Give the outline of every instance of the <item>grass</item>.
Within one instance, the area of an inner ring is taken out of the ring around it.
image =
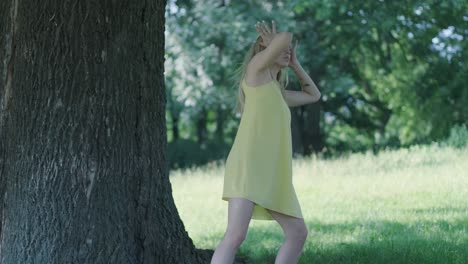
[[[415,146],[408,149],[381,152],[377,157],[370,153],[362,154],[353,154],[347,157],[333,160],[322,160],[314,157],[293,159],[293,181],[309,231],[309,235],[299,263],[468,263],[468,148],[457,149],[449,147],[442,147],[435,143],[427,146]],[[170,179],[176,204],[186,229],[197,248],[215,249],[222,238],[227,224],[227,202],[221,200],[224,167],[206,166],[198,169],[171,171]],[[277,252],[285,236],[276,221],[251,220],[247,237],[236,254],[247,257],[253,263],[273,263]]]

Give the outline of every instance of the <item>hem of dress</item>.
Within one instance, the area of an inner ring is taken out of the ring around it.
[[[275,209],[269,206],[265,206],[263,203],[259,203],[254,199],[248,196],[242,195],[224,195],[220,198],[223,200],[228,202],[230,200],[227,198],[242,198],[247,199],[256,204],[264,208],[265,209],[267,209],[280,213],[287,215],[291,217],[299,218],[300,219],[305,219],[301,216],[291,215],[293,214],[289,213]],[[271,218],[252,218],[250,219],[257,220],[275,220],[268,211],[268,210],[265,211],[270,215]]]

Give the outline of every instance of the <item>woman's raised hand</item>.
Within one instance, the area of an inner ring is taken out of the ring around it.
[[[271,41],[274,37],[276,33],[276,28],[275,23],[272,19],[272,28],[270,29],[268,25],[263,20],[261,23],[259,22],[256,23],[256,29],[262,39],[262,41],[260,44],[266,47],[267,46],[268,46]]]
[[[290,53],[290,60],[288,65],[289,67],[293,67],[297,66],[299,62],[298,62],[296,54],[296,50],[298,43],[298,42],[296,39],[294,48],[291,48],[289,49]]]

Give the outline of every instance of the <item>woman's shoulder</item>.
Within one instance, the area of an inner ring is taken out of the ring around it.
[[[274,81],[269,73],[268,69],[257,71],[249,70],[249,67],[247,67],[246,73],[244,76],[243,80],[246,85],[250,87],[254,87],[261,86],[270,82]]]

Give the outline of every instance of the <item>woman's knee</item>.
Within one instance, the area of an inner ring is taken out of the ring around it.
[[[242,232],[227,232],[224,237],[224,238],[228,244],[229,243],[232,246],[236,248],[240,247],[240,246],[245,239],[246,237],[246,233]]]
[[[298,241],[302,241],[302,242],[306,240],[308,236],[308,230],[305,224],[299,224],[297,225],[291,226],[285,234],[287,239],[290,239]]]

